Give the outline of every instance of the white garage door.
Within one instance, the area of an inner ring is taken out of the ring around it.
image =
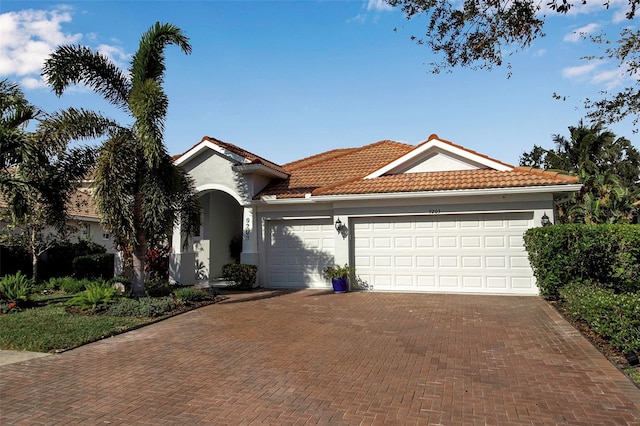
[[[330,220],[315,220],[284,220],[268,222],[267,231],[267,280],[266,287],[286,288],[331,288],[330,282],[322,277],[322,268],[334,264],[334,249],[336,232]]]
[[[355,265],[359,276],[377,290],[400,291],[480,293],[521,294],[539,294],[523,243],[523,233],[533,226],[533,213],[510,213],[506,214],[440,215],[417,217],[393,217],[356,219],[353,223]]]

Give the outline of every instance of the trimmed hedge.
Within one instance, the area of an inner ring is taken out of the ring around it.
[[[617,293],[634,292],[640,291],[640,225],[588,225],[568,224],[529,229],[524,236],[525,245],[541,295],[547,298],[558,298],[560,288],[573,281],[592,280],[605,285]]]
[[[635,293],[615,294],[613,290],[601,288],[591,283],[576,281],[560,289],[560,294],[571,316],[587,323],[592,330],[608,340],[613,345],[626,352],[640,353],[640,292]]]
[[[113,278],[114,272],[114,255],[109,253],[102,253],[75,257],[72,263],[75,277],[79,279],[109,279]]]
[[[222,275],[224,279],[235,283],[232,287],[242,290],[250,290],[254,288],[256,282],[257,272],[257,268],[255,265],[241,264],[227,264],[222,267]]]

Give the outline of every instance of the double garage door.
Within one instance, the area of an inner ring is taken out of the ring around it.
[[[356,218],[350,220],[350,245],[351,261],[361,279],[378,291],[446,292],[457,293],[534,294],[538,291],[523,243],[523,233],[533,226],[533,213],[497,213],[489,214],[412,216]],[[301,221],[273,222],[269,229],[269,241],[267,255],[268,285],[275,287],[326,287],[330,284],[320,276],[322,267],[333,264],[336,233],[331,221]]]

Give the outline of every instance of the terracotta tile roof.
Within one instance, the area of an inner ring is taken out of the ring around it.
[[[173,161],[175,161],[200,144],[206,141],[212,143],[245,159],[251,164],[260,164],[280,172],[286,173],[285,169],[281,166],[266,159],[232,144],[225,142],[206,136],[204,136],[201,141],[196,144],[183,153],[172,157]]]
[[[328,186],[354,179],[360,179],[410,151],[415,147],[406,144],[385,140],[359,148],[335,150],[319,154],[315,156],[287,164],[283,167],[290,174],[290,178],[276,181],[268,185],[256,198],[266,195],[282,198],[301,198],[319,188]]]
[[[97,213],[93,199],[90,194],[82,190],[77,190],[71,197],[68,204],[68,214],[71,218],[90,219],[99,219],[98,213]],[[7,207],[7,203],[0,197],[0,208]]]
[[[558,173],[523,167],[514,167],[450,142],[441,140],[433,134],[424,144],[435,138],[442,142],[509,167],[511,171],[501,171],[490,169],[413,173],[386,175],[369,179],[363,179],[368,175],[410,152],[418,147],[386,140],[359,148],[333,150],[284,165],[283,168],[290,174],[290,178],[276,181],[268,185],[255,199],[265,196],[275,196],[279,198],[303,198],[306,194],[319,195],[336,195],[450,190],[558,185],[577,183],[578,178]]]
[[[312,195],[331,195],[354,194],[411,192],[472,189],[503,188],[556,185],[558,184],[577,183],[578,179],[573,177],[551,173],[541,173],[518,169],[511,171],[500,171],[489,169],[468,170],[437,172],[412,173],[393,175],[387,175],[372,179],[359,179],[329,187],[320,188],[314,191]]]

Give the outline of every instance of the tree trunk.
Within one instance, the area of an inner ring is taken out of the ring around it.
[[[146,258],[147,245],[145,236],[143,235],[138,237],[138,242],[134,247],[132,253],[133,278],[132,283],[132,296],[136,298],[143,297],[146,295],[144,282],[145,276],[144,269]]]
[[[136,242],[133,247],[132,254],[133,279],[132,282],[132,296],[136,298],[143,297],[146,295],[144,282],[145,276],[144,267],[145,267],[147,247],[147,240],[144,231],[142,208],[143,195],[139,193],[135,195],[134,216],[134,222],[137,230],[136,234]]]
[[[36,231],[32,228],[29,232],[29,241],[30,245],[29,249],[31,253],[32,261],[32,278],[34,284],[38,282],[37,270],[39,253],[36,244]]]

